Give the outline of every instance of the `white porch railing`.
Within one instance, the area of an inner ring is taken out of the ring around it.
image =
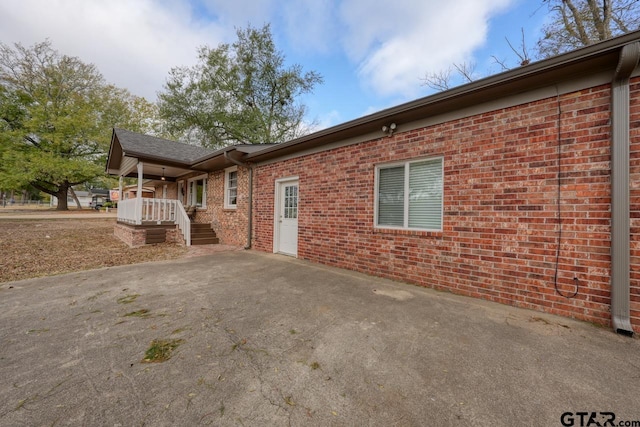
[[[187,246],[191,246],[191,239],[190,235],[191,227],[191,222],[181,202],[176,199],[175,222],[181,231],[183,235]]]
[[[141,218],[138,218],[137,211],[137,199],[126,199],[118,202],[117,215],[117,221],[132,224],[141,224]]]
[[[140,199],[141,203],[138,205],[138,198],[120,201],[118,204],[118,212],[117,217],[118,221],[130,224],[140,225],[143,222],[155,222],[159,224],[163,222],[172,222],[177,224],[183,235],[187,246],[191,245],[190,234],[190,220],[182,204],[179,200],[144,198]]]

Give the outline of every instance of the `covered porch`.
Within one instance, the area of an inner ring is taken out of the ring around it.
[[[178,186],[177,178],[195,173],[207,173],[190,166],[194,160],[209,154],[212,150],[139,134],[120,129],[114,129],[107,165],[107,173],[119,177],[119,197],[117,219],[119,228],[115,234],[132,246],[163,241],[172,241],[188,245],[218,242],[212,230],[208,233],[205,227],[192,222],[195,206],[185,205],[185,189]],[[123,191],[124,178],[135,178],[137,184],[132,192],[136,197],[127,198]],[[155,187],[154,198],[143,197],[144,188]],[[149,236],[162,236],[161,228],[165,230],[166,240],[156,237],[149,238]]]

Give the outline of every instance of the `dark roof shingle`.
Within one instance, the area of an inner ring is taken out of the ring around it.
[[[137,156],[170,159],[174,161],[189,164],[200,158],[214,153],[216,150],[187,144],[133,132],[124,129],[114,128],[114,132],[124,152],[129,156],[135,157]]]

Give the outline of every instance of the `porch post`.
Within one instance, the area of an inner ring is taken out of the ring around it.
[[[119,191],[118,196],[118,200],[119,202],[123,200],[123,177],[121,176],[119,176],[119,184],[118,189]]]
[[[143,180],[143,162],[138,161],[137,168],[138,175],[137,180],[136,215],[136,223],[141,225],[142,219],[142,202]]]

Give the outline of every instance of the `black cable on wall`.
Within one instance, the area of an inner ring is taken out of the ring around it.
[[[562,221],[561,198],[561,184],[562,162],[562,150],[561,125],[562,111],[558,87],[556,85],[557,101],[557,209],[558,227],[556,251],[556,257],[554,279],[554,287],[557,293],[563,297],[568,298],[573,298],[577,296],[579,289],[578,279],[574,277],[575,290],[572,294],[563,294],[559,288],[558,283],[559,265],[562,237]]]

